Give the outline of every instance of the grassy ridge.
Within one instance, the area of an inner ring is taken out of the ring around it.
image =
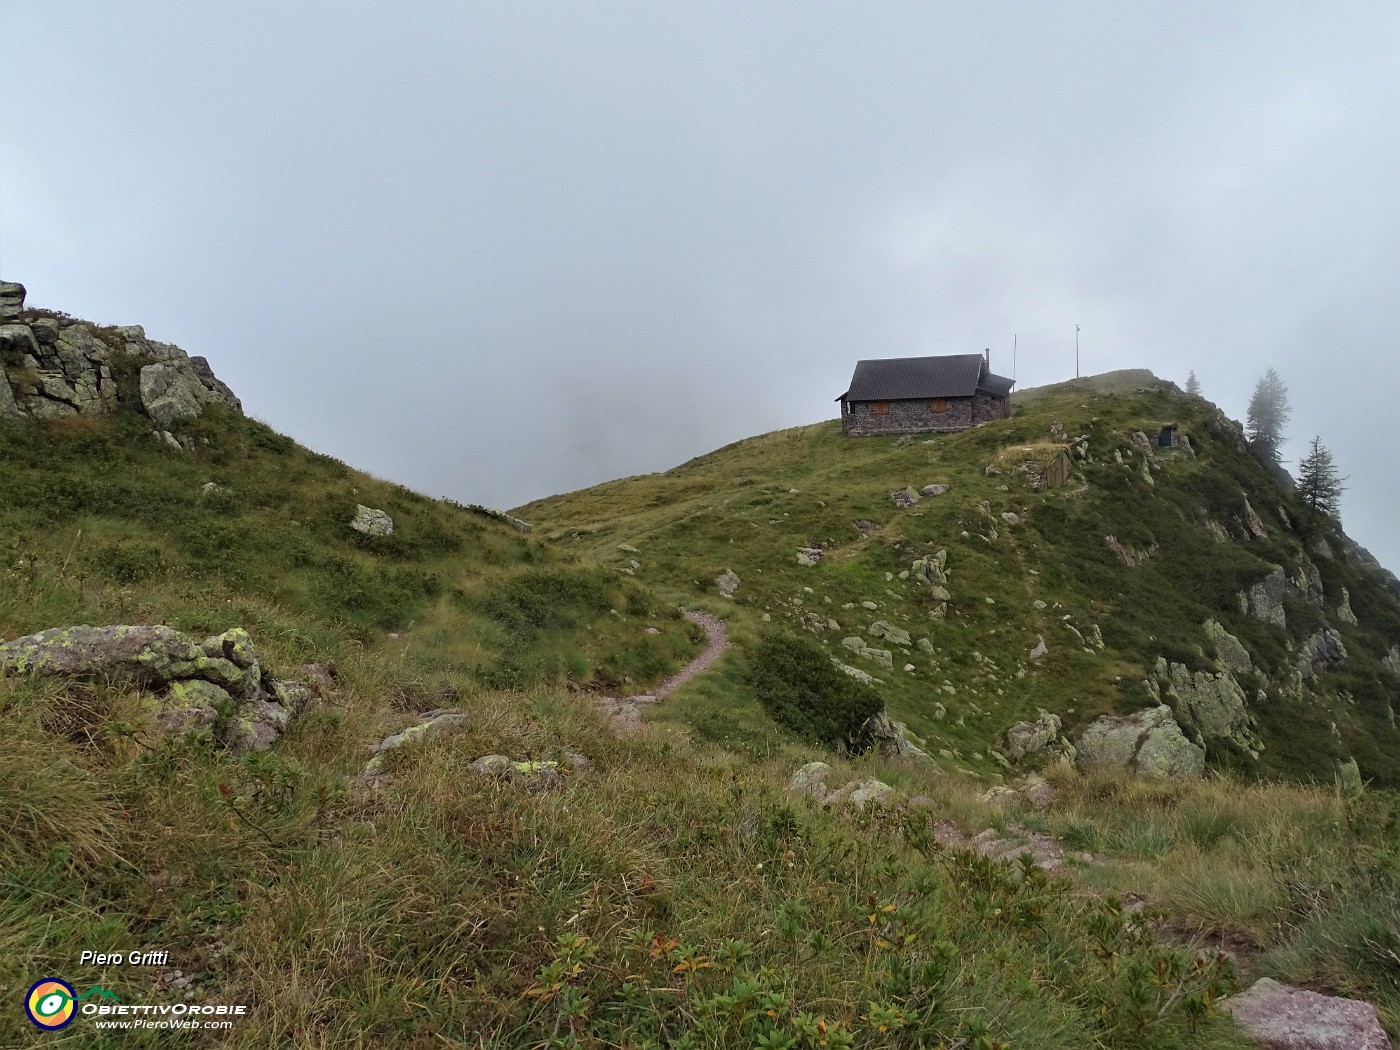
[[[1330,784],[1339,761],[1355,755],[1366,778],[1378,785],[1400,786],[1400,735],[1393,718],[1400,690],[1379,662],[1400,636],[1400,603],[1359,562],[1341,555],[1344,545],[1331,522],[1311,523],[1296,501],[1247,453],[1212,404],[1177,393],[1143,373],[1045,388],[1019,398],[1014,417],[957,435],[847,439],[835,421],[747,439],[668,471],[539,501],[518,510],[565,546],[617,565],[621,542],[641,550],[639,578],[690,599],[715,593],[714,577],[729,567],[745,581],[729,605],[737,617],[765,617],[813,630],[840,659],[858,663],[838,642],[881,618],[931,642],[934,652],[895,651],[895,671],[880,674],[889,710],[970,770],[996,771],[985,755],[1005,728],[1042,707],[1060,714],[1072,730],[1107,712],[1128,713],[1152,702],[1143,684],[1159,656],[1195,671],[1213,670],[1214,651],[1202,625],[1213,618],[1246,644],[1257,671],[1243,681],[1265,748],[1259,758],[1217,740],[1210,745],[1213,764],[1256,776],[1290,776]],[[1241,612],[1236,598],[1280,564],[1292,575],[1313,562],[1323,583],[1323,606],[1287,597],[1287,631]],[[1061,488],[1038,492],[1015,464],[1041,454],[1051,433],[1087,437],[1089,458]],[[1302,640],[1324,625],[1339,629],[1349,657],[1296,692],[1287,687]],[[953,601],[945,620],[935,617],[936,601],[905,574],[916,556],[947,549]],[[1155,435],[1168,422],[1188,433],[1196,454],[1156,449],[1151,471],[1130,438],[1136,430]],[[901,511],[890,498],[892,490],[944,483],[951,491]],[[796,549],[818,545],[826,551],[817,566],[799,566]],[[1337,613],[1344,587],[1360,622],[1348,624]],[[1264,537],[1245,539],[1250,510],[1262,518]],[[1129,568],[1106,539],[1144,556]],[[1329,540],[1334,558],[1309,553],[1318,536]],[[1027,658],[1042,636],[1051,652],[1039,662]],[[1077,638],[1098,626],[1102,651]]]

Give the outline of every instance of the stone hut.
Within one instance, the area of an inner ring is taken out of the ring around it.
[[[954,432],[1010,416],[1010,390],[1015,381],[989,372],[989,351],[985,353],[929,357],[859,360],[847,391],[836,399],[841,405],[843,432],[857,436],[926,432]]]

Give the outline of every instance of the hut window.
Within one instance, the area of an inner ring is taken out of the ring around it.
[[[874,414],[879,415],[888,415],[889,405],[888,401],[878,401],[874,403]]]
[[[946,412],[948,409],[948,401],[944,398],[931,399],[930,406],[931,410],[935,412]]]

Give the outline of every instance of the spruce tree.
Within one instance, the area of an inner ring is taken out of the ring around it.
[[[1246,431],[1252,451],[1266,465],[1279,466],[1281,462],[1280,452],[1284,438],[1284,427],[1291,414],[1286,387],[1274,368],[1269,368],[1257,385],[1248,407]]]
[[[1187,380],[1185,391],[1188,395],[1195,396],[1201,396],[1201,387],[1194,370],[1190,370]]]
[[[1346,478],[1339,476],[1331,452],[1320,443],[1320,437],[1315,437],[1311,443],[1309,452],[1300,463],[1297,491],[1304,503],[1316,514],[1320,512],[1336,517],[1338,512],[1340,497],[1345,488],[1343,484]]]

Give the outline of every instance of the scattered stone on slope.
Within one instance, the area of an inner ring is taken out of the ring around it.
[[[1009,525],[1016,525],[1020,523],[1020,516],[1014,512],[1002,512],[1000,516],[1003,521]]]
[[[735,592],[742,582],[740,577],[730,569],[726,568],[724,572],[715,578],[715,582],[721,594],[726,597],[732,597]]]
[[[1148,559],[1157,549],[1154,543],[1146,552],[1139,552],[1128,546],[1120,543],[1114,535],[1106,535],[1105,540],[1106,545],[1129,567],[1136,567]]]
[[[240,627],[197,643],[192,637],[162,625],[120,625],[101,627],[81,625],[51,629],[0,644],[0,671],[79,678],[123,676],[154,695],[148,707],[151,729],[163,735],[217,728],[223,745],[234,752],[266,749],[277,741],[299,710],[282,701],[295,693],[296,682],[275,681],[264,671],[250,636]]]
[[[1219,1002],[1220,1010],[1230,1014],[1243,1030],[1270,1050],[1390,1050],[1391,1043],[1380,1023],[1373,1005],[1361,1001],[1325,995],[1291,987],[1268,978],[1262,978],[1244,992]]]
[[[797,564],[801,566],[814,566],[821,560],[824,553],[821,547],[802,547],[797,549],[796,558]]]
[[[924,486],[920,490],[921,495],[929,497],[934,497],[942,495],[949,491],[949,486],[945,484],[939,484],[935,483]]]
[[[645,706],[656,702],[657,697],[650,695],[639,695],[625,698],[604,697],[597,700],[594,705],[612,724],[615,731],[623,735],[634,733],[642,727],[641,710]]]
[[[1076,745],[1076,765],[1083,770],[1100,769],[1123,769],[1144,779],[1199,778],[1204,770],[1204,750],[1186,737],[1173,717],[1171,707],[1160,705],[1126,717],[1106,715],[1098,718],[1085,729]]]
[[[1042,635],[1037,635],[1038,640],[1037,645],[1033,647],[1029,654],[1029,658],[1033,660],[1039,660],[1048,654],[1048,647]]]
[[[922,497],[912,486],[891,493],[891,497],[898,508],[905,509],[911,508],[921,501]]]
[[[358,504],[355,516],[349,524],[351,528],[366,535],[374,537],[381,537],[391,535],[394,530],[394,524],[392,518],[383,510],[371,508]]]
[[[1301,677],[1306,680],[1313,677],[1321,671],[1340,663],[1348,656],[1339,633],[1335,629],[1320,628],[1302,644],[1296,666]]]
[[[1009,824],[1004,833],[992,828],[986,828],[975,836],[969,836],[952,821],[942,820],[934,823],[932,829],[935,842],[947,849],[967,850],[996,861],[1015,862],[1024,854],[1028,854],[1037,866],[1047,871],[1056,871],[1065,864],[1066,855],[1060,844],[1052,836],[1032,831],[1018,824]],[[1081,854],[1075,859],[1084,860],[1093,859],[1087,854]],[[1006,789],[1002,789],[1007,797],[1016,793]]]
[[[529,760],[513,759],[503,755],[490,755],[479,757],[471,763],[470,768],[479,775],[506,781],[516,786],[531,790],[542,790],[564,786],[566,774],[585,770],[589,763],[582,755],[568,754],[563,762],[552,760]]]
[[[893,670],[892,652],[888,650],[871,648],[860,636],[852,636],[843,639],[841,644],[859,657],[872,661],[884,670]]]
[[[873,623],[866,628],[866,633],[875,638],[882,638],[894,645],[908,648],[913,642],[908,632],[885,621],[881,620]]]
[[[836,807],[846,804],[860,810],[872,803],[878,805],[892,804],[898,797],[894,788],[875,778],[863,778],[846,784],[826,795],[821,802],[824,807]]]
[[[833,665],[846,674],[855,679],[863,684],[870,685],[878,683],[880,680],[874,677],[867,672],[842,662],[833,657],[832,660]]]

